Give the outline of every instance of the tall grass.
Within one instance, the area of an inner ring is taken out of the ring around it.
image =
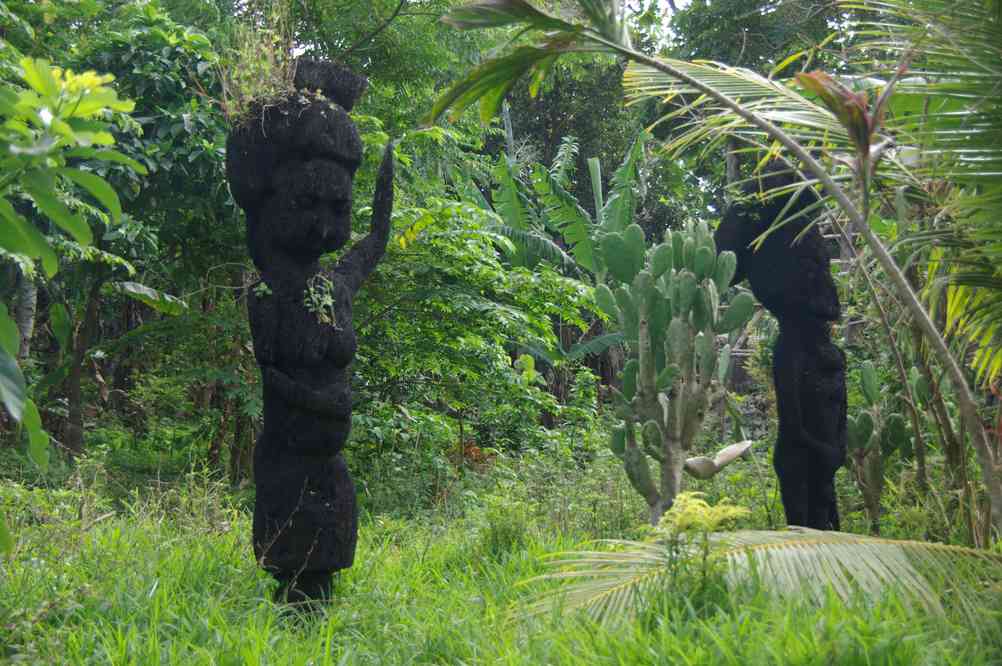
[[[340,575],[333,604],[311,615],[272,603],[273,582],[256,567],[251,553],[246,502],[207,475],[197,474],[108,499],[94,470],[67,489],[32,489],[11,483],[0,484],[0,501],[15,518],[20,540],[14,556],[0,566],[0,662],[50,664],[608,664],[988,664],[1002,661],[1002,645],[979,640],[971,627],[907,610],[893,598],[874,605],[847,606],[833,597],[820,606],[780,604],[758,590],[688,599],[669,590],[636,622],[614,629],[599,627],[578,616],[526,619],[518,613],[521,603],[539,591],[517,583],[541,573],[543,556],[620,529],[618,521],[641,525],[644,508],[630,504],[625,488],[616,489],[615,464],[600,457],[557,479],[528,458],[521,463],[502,461],[488,475],[464,474],[438,506],[420,511],[365,512],[356,566]],[[987,608],[984,622],[1000,622]]]

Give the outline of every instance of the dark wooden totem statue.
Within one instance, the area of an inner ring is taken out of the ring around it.
[[[350,239],[353,177],[362,157],[362,142],[347,113],[366,86],[365,79],[330,63],[300,60],[295,81],[298,91],[281,101],[261,104],[248,120],[232,131],[227,142],[227,177],[235,199],[245,212],[250,254],[262,277],[248,295],[251,330],[263,382],[264,424],[253,455],[256,496],[253,527],[254,550],[260,564],[282,583],[279,595],[292,601],[328,597],[333,572],[352,566],[357,539],[356,491],[342,454],[350,429],[352,405],[348,370],[357,349],[351,308],[355,293],[383,255],[389,235],[393,192],[392,150],[388,146],[377,179],[370,234],[343,253],[332,270],[321,270],[320,256],[342,249]]]
[[[821,529],[840,529],[833,475],[844,464],[846,452],[846,412],[845,353],[831,341],[831,324],[840,317],[840,306],[836,287],[831,275],[829,249],[815,225],[805,231],[812,221],[810,214],[791,220],[769,235],[759,249],[750,246],[778,217],[791,218],[819,200],[810,189],[765,201],[732,205],[714,235],[718,251],[731,250],[739,257],[734,283],[747,279],[755,296],[779,321],[780,332],[773,354],[773,373],[779,419],[779,431],[773,459],[788,524]],[[758,184],[763,191],[794,182],[777,168],[767,172]]]

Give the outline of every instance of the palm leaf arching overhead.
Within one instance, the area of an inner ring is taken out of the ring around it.
[[[955,186],[947,189],[941,217],[955,222],[943,231],[954,237],[948,244],[961,249],[944,255],[942,265],[946,269],[948,329],[972,342],[976,351],[972,362],[981,380],[994,383],[1002,374],[1002,227],[1002,19],[997,6],[982,1],[950,2],[943,0],[876,0],[869,2],[847,2],[845,6],[870,12],[873,19],[858,21],[857,28],[865,36],[858,65],[876,70],[887,65],[869,54],[878,53],[897,58],[917,44],[908,77],[903,79],[894,99],[888,126],[910,150],[909,170],[926,182],[947,181]]]
[[[862,55],[854,63],[861,68],[889,70],[889,61],[910,52],[909,75],[902,80],[895,94],[900,106],[911,107],[888,120],[888,126],[907,136],[922,150],[919,169],[928,174],[969,182],[979,180],[995,184],[1002,174],[1002,16],[984,0],[967,0],[959,3],[942,0],[844,0],[844,7],[862,11],[867,18],[858,19],[852,27],[865,37],[856,50]]]
[[[962,547],[915,541],[900,541],[838,532],[793,528],[783,531],[740,531],[709,534],[712,557],[725,562],[724,579],[732,590],[755,580],[768,591],[785,600],[807,599],[821,604],[831,591],[847,602],[858,594],[871,600],[895,591],[905,602],[939,614],[950,605],[976,623],[979,604],[986,595],[1002,595],[1002,554]],[[549,572],[525,582],[530,584],[556,580],[562,584],[536,598],[525,610],[531,615],[559,609],[584,612],[600,622],[612,623],[627,620],[655,598],[654,593],[665,593],[678,557],[667,544],[659,542],[605,541],[611,550],[563,552],[548,563]],[[698,548],[693,544],[690,554],[699,557]]]
[[[733,99],[739,99],[746,109],[781,126],[804,144],[815,144],[818,150],[835,148],[848,149],[849,139],[845,129],[827,108],[808,99],[785,83],[767,78],[751,70],[702,61],[693,62],[665,59],[677,69],[687,73]],[[662,117],[658,122],[680,117],[691,117],[680,127],[681,131],[666,144],[666,151],[683,152],[700,144],[704,152],[721,144],[731,135],[767,150],[772,141],[761,129],[679,80],[647,65],[631,62],[624,75],[624,88],[628,102],[633,103],[652,98],[667,101],[683,98],[691,100],[681,104],[678,109]]]

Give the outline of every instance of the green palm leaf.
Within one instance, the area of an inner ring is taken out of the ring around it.
[[[663,58],[665,62],[732,100],[739,100],[747,110],[783,128],[789,135],[818,152],[824,147],[848,150],[850,145],[847,131],[827,108],[808,99],[785,83],[767,78],[751,70],[705,61],[692,62]],[[738,137],[747,143],[767,148],[771,142],[765,132],[678,79],[645,64],[631,62],[624,73],[623,84],[628,103],[637,103],[651,98],[678,104],[677,108],[659,119],[658,123],[679,118],[685,118],[674,137],[666,144],[665,149],[676,155],[699,146],[704,152],[717,147],[730,136]]]
[[[846,8],[864,11],[871,19],[857,21],[853,28],[866,37],[859,46],[856,67],[878,73],[891,67],[887,60],[899,59],[917,44],[908,77],[902,79],[892,100],[887,127],[909,151],[911,174],[927,182],[948,180],[956,193],[947,202],[942,214],[954,221],[947,228],[936,230],[937,244],[951,248],[942,258],[940,281],[950,285],[947,291],[947,330],[974,345],[973,365],[980,380],[990,384],[1002,376],[1002,331],[998,325],[1002,314],[1002,200],[1002,42],[1002,22],[996,10],[981,2],[954,3],[941,0],[881,0],[869,2],[845,2]],[[883,53],[887,56],[873,62],[866,53]]]
[[[549,237],[539,231],[519,229],[503,223],[496,223],[485,227],[484,232],[497,235],[506,239],[514,246],[515,253],[510,255],[514,260],[527,256],[549,261],[569,271],[577,271],[577,265],[574,259]]]
[[[820,604],[831,589],[846,602],[857,595],[875,598],[894,590],[908,602],[939,614],[949,605],[973,617],[985,604],[985,596],[1002,594],[1002,553],[927,542],[893,540],[846,533],[792,528],[782,531],[743,531],[709,534],[713,555],[727,562],[725,580],[733,589],[753,579],[781,598],[814,600]],[[627,620],[641,610],[653,591],[664,590],[674,563],[668,544],[630,541],[605,541],[613,550],[558,553],[548,564],[549,572],[524,582],[533,586],[558,580],[559,585],[534,599],[523,610],[530,615],[551,612],[556,609],[583,611],[598,621],[613,622]]]

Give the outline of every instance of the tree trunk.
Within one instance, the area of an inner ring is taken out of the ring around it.
[[[86,354],[95,338],[98,324],[101,289],[106,279],[102,272],[95,276],[88,294],[83,321],[73,337],[70,367],[66,382],[66,396],[68,404],[68,417],[64,445],[72,457],[83,453],[84,418],[83,413],[82,378]]]
[[[234,486],[238,486],[243,480],[251,477],[252,462],[255,434],[251,425],[251,420],[238,409],[234,409],[234,432],[231,445],[229,459],[229,475],[230,483]]]
[[[221,381],[214,382],[215,388],[209,408],[215,413],[217,426],[210,442],[208,453],[208,461],[210,469],[224,471],[220,465],[221,453],[227,433],[230,414],[233,410],[233,400],[226,398],[223,394]]]
[[[16,297],[16,304],[14,310],[14,317],[20,338],[18,361],[26,360],[30,352],[31,343],[35,322],[37,306],[37,286],[33,278],[22,272],[18,279]]]
[[[686,457],[680,446],[668,442],[665,447],[665,460],[660,466],[660,494],[659,501],[651,507],[651,522],[653,526],[657,526],[663,516],[672,506],[675,498],[682,488],[682,474]]]

